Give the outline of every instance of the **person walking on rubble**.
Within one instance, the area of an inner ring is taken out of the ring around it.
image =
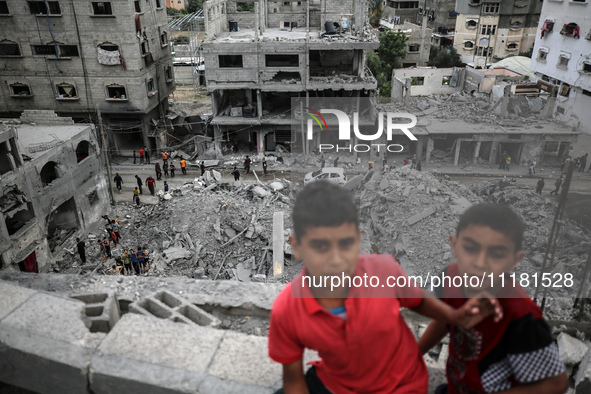
[[[542,193],[542,191],[545,185],[544,178],[540,178],[540,179],[537,183],[536,189],[536,193],[541,195]]]
[[[141,178],[137,175],[135,175],[135,176],[137,183],[139,191],[140,196],[141,195],[143,194],[142,189],[143,182],[142,182]]]
[[[114,181],[116,184],[116,188],[117,188],[119,192],[121,192],[122,186],[120,186],[124,183],[121,176],[117,173],[116,174],[115,178],[114,176]]]
[[[204,161],[201,161],[200,168],[201,172],[201,176],[203,176],[205,172],[205,168]]]
[[[146,184],[152,196],[156,195],[155,194],[155,181],[153,177],[149,176],[146,180]]]
[[[553,194],[557,195],[559,190],[562,185],[564,175],[560,175],[560,176],[555,182],[555,190],[550,192],[551,196]]]
[[[181,154],[180,159],[180,165],[183,176],[187,174],[186,169],[186,161]]]
[[[267,165],[268,165],[265,157],[263,157],[262,161],[262,165],[263,171],[265,176],[267,176]]]
[[[145,152],[143,148],[144,147],[140,147],[138,150],[138,151],[140,158],[140,165],[143,165],[144,163],[144,156]]]
[[[81,265],[82,265],[86,264],[85,245],[85,243],[78,238],[76,238],[77,243],[77,247],[78,253],[82,262]]]
[[[164,177],[167,178],[169,177],[169,166],[167,162],[165,162],[162,167],[163,167]]]
[[[171,161],[169,169],[170,171],[170,177],[173,178],[175,177],[175,168],[176,168],[173,161]]]
[[[155,164],[156,180],[161,180],[162,176],[162,172],[161,167],[159,162],[156,162]]]
[[[244,164],[245,172],[243,173],[248,174],[250,172],[250,168],[251,160],[247,154],[246,157],[244,161]]]
[[[146,272],[149,271],[150,267],[149,256],[149,252],[146,245],[145,247],[144,245],[143,249],[145,265],[147,267],[145,270]]]
[[[323,155],[321,155],[320,160],[319,160],[321,164],[321,168],[324,168],[325,166],[325,159]]]
[[[149,149],[146,147],[144,147],[144,152],[145,160],[146,164],[150,164],[150,158]]]
[[[234,168],[231,174],[234,176],[235,183],[236,182],[240,180],[240,172],[235,165]]]
[[[168,160],[168,155],[166,151],[164,149],[162,152],[162,159],[164,164],[167,164]]]
[[[118,219],[113,219],[112,221],[111,219],[112,231],[116,234],[117,238],[117,242],[119,242],[121,238],[120,233],[120,226],[118,222]]]

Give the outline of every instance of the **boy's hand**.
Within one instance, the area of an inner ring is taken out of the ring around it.
[[[469,328],[473,327],[489,316],[494,314],[494,321],[497,322],[501,320],[503,316],[503,310],[498,300],[486,292],[482,292],[479,297],[475,297],[468,300],[461,308],[454,310],[453,319],[454,323],[453,324],[465,328]]]

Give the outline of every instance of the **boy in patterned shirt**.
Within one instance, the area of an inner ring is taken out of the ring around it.
[[[549,327],[543,317],[541,310],[518,284],[514,286],[508,275],[522,258],[523,225],[519,217],[509,207],[498,204],[480,204],[471,207],[461,217],[455,234],[450,235],[451,248],[457,262],[444,269],[444,275],[452,278],[451,282],[444,281],[445,287],[438,287],[436,293],[445,302],[455,308],[462,306],[469,298],[484,290],[495,295],[503,308],[503,318],[495,324],[489,316],[470,329],[465,329],[433,320],[419,341],[419,348],[423,354],[438,343],[449,332],[450,336],[449,355],[446,366],[448,384],[438,387],[436,394],[508,393],[564,393],[568,388],[568,378]],[[483,276],[487,279],[478,287],[471,287],[462,281],[463,286],[453,287],[454,277],[471,278],[476,277],[480,280]]]

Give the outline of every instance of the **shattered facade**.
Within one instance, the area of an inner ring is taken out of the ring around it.
[[[204,3],[206,16],[206,39],[203,44],[207,89],[212,98],[214,135],[217,143],[238,150],[275,151],[278,145],[293,152],[305,152],[300,134],[292,137],[291,98],[329,97],[369,97],[375,94],[377,82],[365,65],[365,52],[380,46],[377,37],[369,31],[367,24],[367,1],[312,0],[308,1],[283,3],[259,1],[249,3],[215,0]]]
[[[589,56],[591,52],[591,15],[588,9],[588,2],[571,1],[563,3],[559,2],[544,2],[536,36],[536,40],[531,61],[531,67],[541,82],[553,84],[559,88],[555,104],[552,109],[553,117],[581,131],[591,132],[591,71],[591,60]]]
[[[48,10],[43,2],[24,2],[17,0],[4,1],[7,12],[1,15],[0,32],[0,66],[3,76],[0,91],[0,116],[17,118],[24,109],[52,110],[63,116],[71,117],[77,122],[94,122],[99,110],[113,150],[121,154],[130,154],[142,144],[153,149],[158,147],[157,136],[158,130],[151,120],[165,116],[168,96],[175,88],[169,42],[165,1],[138,1],[118,0],[107,2],[80,2],[50,1]]]
[[[108,208],[109,202],[106,180],[103,173],[94,126],[89,124],[75,124],[71,118],[60,118],[51,111],[25,111],[19,121],[5,121],[4,129],[0,133],[0,269],[21,270],[36,272],[48,272],[52,261],[63,252],[63,243],[85,231],[86,227],[97,221]]]
[[[511,55],[515,55],[529,51],[534,46],[535,34],[543,2],[536,0],[500,0],[495,2],[482,0],[471,0],[465,1],[457,0],[455,9],[458,14],[454,42],[454,47],[461,56],[462,62],[477,68],[485,68],[485,66]]]

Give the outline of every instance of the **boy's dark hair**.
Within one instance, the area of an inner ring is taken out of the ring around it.
[[[481,203],[471,207],[462,214],[456,229],[456,236],[463,230],[472,225],[481,226],[486,226],[505,235],[513,241],[515,245],[515,252],[520,251],[522,247],[524,229],[522,221],[519,217],[512,209],[505,205],[490,203]]]
[[[336,227],[346,223],[352,223],[359,227],[358,211],[356,205],[350,192],[334,184],[324,181],[317,181],[308,185],[297,195],[292,214],[295,236],[297,241],[300,242],[301,238],[305,233],[308,227]]]

